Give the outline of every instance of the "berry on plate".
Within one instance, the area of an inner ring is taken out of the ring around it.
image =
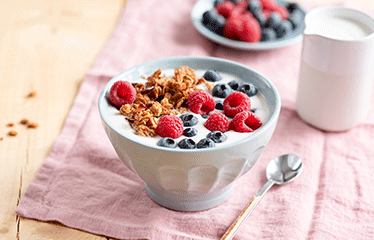
[[[226,18],[228,18],[231,13],[234,9],[235,8],[235,4],[233,2],[229,1],[224,1],[222,2],[216,6],[216,9],[219,14]]]
[[[225,24],[226,21],[224,17],[217,13],[216,9],[212,9],[205,12],[204,11],[202,23],[206,27],[210,30],[220,35],[223,35],[223,28]]]
[[[120,81],[115,82],[110,89],[110,102],[116,106],[119,107],[126,104],[130,104],[134,102],[136,98],[136,91],[134,87],[128,81],[124,81],[120,80]]]
[[[261,27],[258,21],[253,17],[249,14],[245,14],[243,17],[242,22],[242,27],[240,31],[239,32],[239,38],[241,41],[248,42],[259,42],[261,38]]]
[[[270,28],[263,28],[262,30],[262,34],[261,41],[265,42],[268,41],[272,41],[276,39],[276,33],[274,29]]]
[[[228,18],[225,25],[224,24],[223,32],[223,36],[229,39],[234,40],[239,40],[239,32],[241,31],[242,27],[242,20],[239,18],[232,17]]]
[[[241,92],[236,91],[231,94],[225,99],[223,103],[224,111],[225,114],[230,117],[233,117],[237,114],[244,111],[250,111],[250,98],[245,94]]]
[[[187,103],[188,109],[194,113],[202,115],[207,114],[215,109],[215,102],[213,97],[209,94],[203,91],[192,91],[194,92],[190,93],[187,99]]]
[[[179,137],[183,134],[183,124],[182,120],[178,117],[174,115],[166,115],[161,118],[156,128],[156,134],[164,138],[167,137],[175,139]]]
[[[229,120],[224,114],[220,113],[215,113],[211,114],[204,124],[204,125],[208,130],[213,131],[227,132],[230,128],[230,122]]]
[[[252,132],[262,126],[261,120],[252,112],[250,111],[243,111],[245,112],[238,113],[232,120],[230,124],[230,129],[237,132]]]

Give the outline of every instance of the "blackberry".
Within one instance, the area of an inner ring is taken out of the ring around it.
[[[222,80],[222,78],[218,72],[214,70],[208,70],[204,73],[203,78],[207,81],[216,82]]]
[[[224,142],[227,138],[227,136],[223,133],[219,131],[214,131],[210,132],[207,136],[207,138],[208,138],[212,139],[215,143],[219,143]]]
[[[257,94],[258,91],[256,87],[251,83],[245,83],[237,90],[244,93],[249,97],[251,97]]]
[[[237,90],[241,85],[242,83],[240,81],[236,80],[230,80],[232,81],[228,82],[228,84],[233,90]]]
[[[219,83],[215,85],[212,91],[212,95],[216,97],[223,98],[225,98],[233,92],[232,88],[227,84],[225,83]]]
[[[196,148],[196,144],[193,140],[189,138],[184,138],[186,139],[182,139],[178,144],[179,148],[184,149],[192,149]]]
[[[202,148],[208,148],[215,147],[215,144],[213,140],[209,138],[204,138],[200,140],[197,144],[197,148],[201,149]]]
[[[174,139],[166,137],[167,138],[164,138],[160,139],[157,143],[158,146],[170,148],[175,148],[177,145],[176,141]]]
[[[219,110],[223,110],[223,101],[221,100],[215,100],[216,106],[215,104],[215,109]]]
[[[198,122],[198,118],[192,114],[190,113],[186,113],[188,114],[184,114],[180,116],[180,118],[182,121],[184,125],[184,127],[186,127],[195,126]]]
[[[193,128],[185,128],[183,132],[183,135],[187,137],[191,137],[196,136],[198,132],[197,129]]]

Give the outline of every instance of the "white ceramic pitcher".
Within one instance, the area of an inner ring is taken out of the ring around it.
[[[374,21],[370,16],[355,10],[343,7],[334,6],[314,9],[306,15],[303,42],[297,98],[297,111],[300,117],[308,123],[320,129],[328,131],[345,131],[362,122],[369,110],[374,77]]]

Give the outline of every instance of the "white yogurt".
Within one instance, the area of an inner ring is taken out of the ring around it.
[[[112,106],[109,111],[108,116],[110,117],[113,124],[120,134],[122,134],[131,140],[144,143],[152,147],[156,147],[157,143],[161,138],[160,136],[152,137],[145,137],[135,134],[129,123],[125,120],[125,116],[119,114],[118,110]],[[269,115],[269,109],[265,99],[259,91],[254,97],[250,97],[251,103],[251,109],[256,109],[255,114],[260,118],[263,125],[268,121]],[[198,124],[191,127],[197,129],[198,133],[196,136],[190,138],[195,141],[196,145],[201,139],[205,138],[210,131],[204,127],[204,124],[207,119],[204,119],[201,115],[197,114],[188,111],[183,114],[191,113],[198,118]],[[229,144],[234,142],[239,141],[250,135],[252,133],[239,133],[231,130],[226,132],[227,140],[222,143],[217,143],[216,146],[220,146]],[[227,83],[232,80],[237,80],[243,82],[235,77],[227,74],[220,73],[223,79],[220,81],[214,83]],[[174,69],[169,69],[167,70],[162,70],[163,74],[167,77],[171,78],[174,74]],[[198,78],[202,77],[205,71],[201,70],[196,70],[196,77]],[[134,79],[133,83],[138,82],[146,83],[146,81],[139,76],[139,79]],[[182,136],[174,140],[177,142],[187,137],[182,135]],[[206,91],[205,84],[201,84],[197,86]],[[223,112],[223,110],[216,110],[216,109],[209,114],[216,112]],[[216,99],[221,99],[222,101],[225,99],[214,97]],[[211,94],[211,90],[207,92]]]

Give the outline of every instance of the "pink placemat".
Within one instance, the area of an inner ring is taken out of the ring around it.
[[[374,181],[374,111],[373,106],[364,123],[345,133],[328,133],[317,130],[304,123],[295,113],[295,98],[301,46],[301,42],[291,46],[270,51],[250,52],[236,50],[216,45],[203,37],[192,26],[189,14],[196,0],[175,1],[161,0],[133,0],[128,2],[114,32],[94,64],[85,77],[62,131],[46,160],[23,196],[15,212],[24,217],[45,221],[57,221],[67,226],[100,235],[121,239],[177,239],[181,240],[194,239],[200,240],[219,239],[249,200],[266,181],[265,168],[270,159],[285,153],[293,153],[303,158],[304,172],[296,181],[281,187],[275,186],[265,196],[238,232],[234,239],[372,239],[374,235],[374,189],[372,185]],[[199,212],[180,212],[166,209],[153,202],[147,195],[142,180],[127,168],[118,158],[103,129],[97,107],[97,99],[104,84],[112,77],[122,71],[145,61],[165,57],[182,55],[211,56],[233,60],[244,64],[262,74],[273,82],[279,91],[282,99],[282,108],[278,124],[272,139],[253,169],[238,180],[233,195],[226,202],[215,208]],[[371,102],[374,107],[374,97]]]

